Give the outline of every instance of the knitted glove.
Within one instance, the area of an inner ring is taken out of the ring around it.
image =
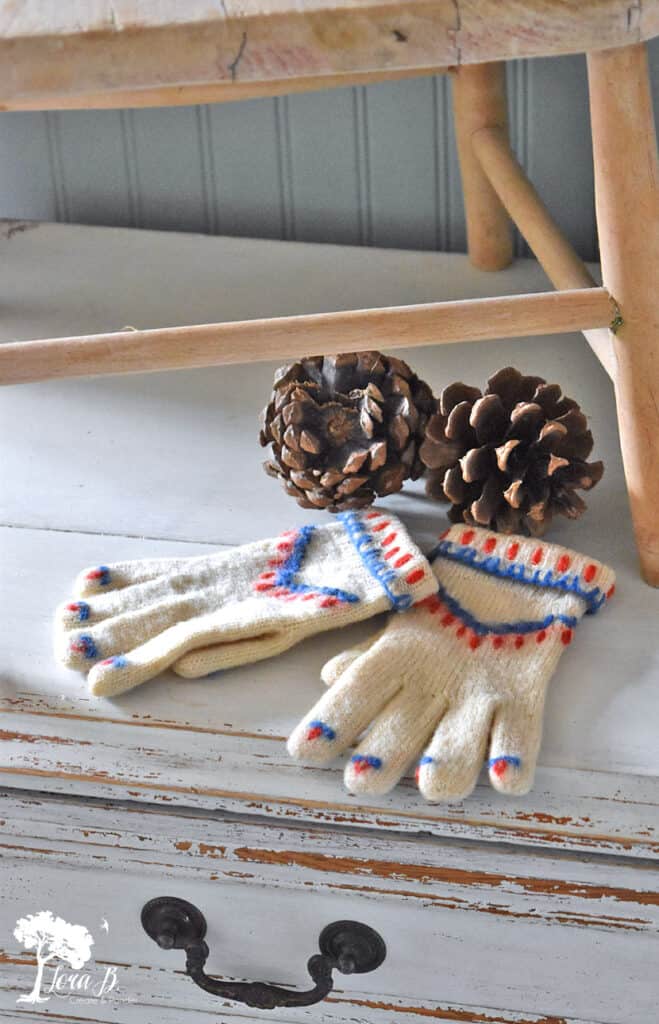
[[[434,591],[436,585],[429,565],[396,517],[376,510],[341,513],[329,526],[308,525],[277,538],[257,542],[218,554],[188,559],[125,562],[83,570],[73,587],[76,600],[59,607],[56,618],[56,655],[65,666],[89,672],[88,682],[93,695],[111,696],[129,690],[175,664],[180,675],[197,676],[276,655],[314,633],[346,625],[392,608],[401,611]]]
[[[521,537],[494,535],[488,530],[457,525],[446,532],[431,558],[437,582],[436,594],[421,601],[408,615],[391,618],[383,633],[368,645],[338,655],[324,666],[323,680],[332,686],[290,736],[288,748],[293,757],[316,763],[328,763],[363,734],[345,772],[345,784],[351,792],[383,793],[389,791],[418,758],[417,781],[423,796],[432,801],[460,800],[473,790],[489,745],[488,764],[492,786],[508,794],[525,794],[532,786],[540,741],[546,687],[582,615],[595,613],[614,590],[614,573],[606,566],[567,549]]]

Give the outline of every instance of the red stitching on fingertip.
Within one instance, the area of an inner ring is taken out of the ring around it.
[[[394,563],[394,568],[400,568],[402,567],[411,561],[413,556],[408,552],[397,559]]]

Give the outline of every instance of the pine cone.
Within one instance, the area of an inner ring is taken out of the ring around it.
[[[375,352],[310,357],[281,368],[275,376],[273,395],[262,416],[261,445],[272,445],[272,459],[263,465],[268,473],[283,480],[286,491],[303,507],[336,511],[367,506],[379,496],[399,491],[407,478],[416,479],[425,471],[418,454],[429,416],[435,408],[431,389],[401,360]]]
[[[541,537],[556,513],[576,520],[587,508],[577,489],[589,490],[602,478],[603,462],[585,462],[593,447],[593,438],[577,402],[562,396],[560,386],[547,384],[543,378],[522,375],[515,368],[506,367],[490,378],[485,392],[456,382],[442,391],[436,412],[429,420],[420,456],[428,470],[427,493],[435,498],[451,502],[450,521],[489,527],[504,533],[522,532]]]

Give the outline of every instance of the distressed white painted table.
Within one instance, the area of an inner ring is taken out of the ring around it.
[[[80,566],[114,559],[201,551],[273,534],[302,520],[312,521],[261,471],[256,422],[275,368],[267,364],[149,375],[43,383],[7,389],[0,404],[1,528],[0,694],[2,705],[2,864],[0,1020],[161,1024],[243,1019],[411,1024],[422,1019],[485,1024],[645,1024],[656,1019],[659,909],[658,592],[643,585],[637,574],[610,384],[591,352],[574,335],[416,350],[406,358],[436,389],[459,377],[476,384],[507,362],[562,383],[587,410],[607,470],[581,522],[559,524],[552,537],[612,563],[619,574],[618,597],[604,615],[584,623],[551,688],[537,782],[532,794],[516,801],[495,795],[485,781],[462,805],[428,806],[409,779],[389,796],[358,800],[342,790],[341,767],[305,770],[287,759],[283,738],[320,693],[319,670],[325,658],[373,630],[374,623],[314,639],[275,660],[196,682],[164,676],[112,702],[88,697],[83,680],[54,664],[50,638],[51,614]],[[537,264],[521,262],[493,278],[472,268],[464,257],[64,226],[5,223],[2,230],[1,339],[7,340],[435,300],[546,288]],[[388,959],[373,975],[340,976],[329,1000],[305,1010],[254,1011],[214,1000],[183,975],[183,954],[160,951],[141,929],[139,912],[146,899],[171,893],[194,902],[208,917],[211,973],[307,987],[305,964],[323,924],[352,917],[373,925],[387,941]],[[86,926],[94,937],[95,972],[116,966],[117,988],[105,999],[52,995],[44,1004],[15,1003],[34,983],[35,960],[12,935],[16,919],[44,909]],[[416,486],[388,502],[428,545],[444,525],[443,511]]]

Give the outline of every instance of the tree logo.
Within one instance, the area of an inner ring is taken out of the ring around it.
[[[88,997],[101,998],[116,986],[116,967],[108,967],[101,981],[80,970],[91,960],[91,948],[94,944],[94,938],[85,926],[70,923],[46,910],[18,919],[13,935],[26,949],[35,953],[37,969],[33,987],[30,993],[18,996],[17,1003],[46,1003],[52,995],[68,996],[74,993],[80,993]],[[43,995],[45,967],[59,960],[45,993]],[[67,973],[64,964],[73,969]]]

